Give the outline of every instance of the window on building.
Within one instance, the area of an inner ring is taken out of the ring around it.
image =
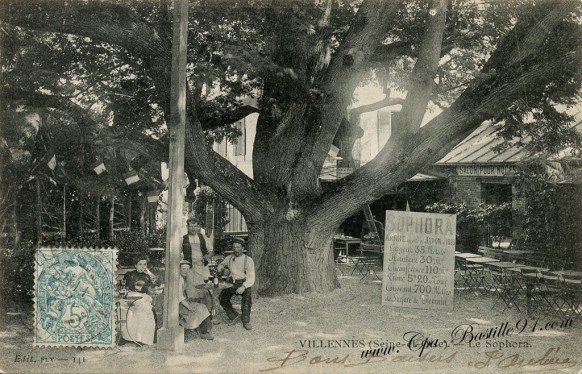
[[[391,135],[392,117],[392,112],[386,109],[382,109],[377,112],[378,126],[378,150],[382,149]]]
[[[221,142],[217,144],[217,153],[223,157],[227,158],[227,139],[225,138],[223,138]]]
[[[246,134],[244,122],[244,118],[243,120],[237,122],[235,125],[236,128],[241,134],[236,141],[233,148],[234,156],[245,156],[246,154]]]

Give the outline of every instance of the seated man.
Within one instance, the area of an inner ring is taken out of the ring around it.
[[[227,256],[218,267],[219,273],[228,275],[233,284],[231,288],[224,289],[219,296],[220,304],[225,311],[230,321],[229,325],[232,325],[242,319],[243,327],[248,330],[252,330],[252,326],[250,320],[252,302],[251,293],[251,288],[254,284],[255,280],[255,266],[253,260],[244,253],[244,241],[236,237],[232,244],[233,254]],[[239,314],[232,306],[231,299],[234,294],[238,294],[242,295],[241,307],[242,317]]]
[[[186,279],[190,270],[190,263],[183,259],[180,263],[180,299],[179,312],[180,324],[187,330],[191,330],[198,329],[200,333],[200,338],[208,340],[213,340],[214,338],[211,333],[212,327],[212,323],[208,309],[206,305],[194,301],[194,299],[188,299],[186,292]]]

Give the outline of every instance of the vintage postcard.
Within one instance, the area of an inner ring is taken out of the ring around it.
[[[363,374],[367,373],[508,374],[582,374],[582,2],[578,0],[0,0],[0,373],[184,373]]]

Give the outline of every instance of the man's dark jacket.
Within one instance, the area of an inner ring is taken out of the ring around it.
[[[191,265],[192,263],[192,249],[190,243],[189,244],[188,234],[187,234],[183,237],[182,250],[183,256],[185,260],[189,261]],[[200,248],[203,255],[204,256],[208,253],[204,236],[200,233],[197,233],[198,236],[200,244]],[[208,261],[204,259],[204,266],[208,265]]]

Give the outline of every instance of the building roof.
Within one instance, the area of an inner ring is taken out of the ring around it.
[[[500,145],[504,140],[500,137],[496,136],[497,129],[494,123],[490,121],[484,122],[466,138],[456,146],[444,157],[436,163],[436,165],[459,164],[472,164],[477,163],[481,164],[488,163],[514,163],[520,161],[528,154],[525,149],[516,147],[511,147],[498,152],[494,150],[495,146]]]
[[[456,146],[444,157],[434,165],[478,164],[502,164],[515,163],[533,155],[522,147],[515,146],[499,151],[494,150],[495,147],[503,143],[504,139],[496,135],[498,128],[497,124],[490,121],[485,121],[465,139]],[[582,133],[582,121],[576,124],[575,128]],[[558,157],[562,156],[567,152],[562,152]]]
[[[407,180],[407,182],[418,182],[431,181],[435,180],[444,179],[443,177],[436,176],[427,174],[419,173]]]

